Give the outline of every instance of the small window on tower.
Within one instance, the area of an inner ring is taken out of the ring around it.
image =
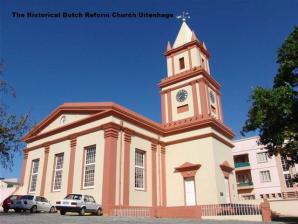
[[[179,64],[180,70],[185,68],[184,57],[183,57],[179,59]]]
[[[202,65],[205,69],[205,61],[202,57]]]

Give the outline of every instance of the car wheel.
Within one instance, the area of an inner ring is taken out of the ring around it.
[[[18,213],[20,212],[20,209],[15,209],[15,212]]]
[[[53,205],[50,209],[49,213],[54,213],[55,209]]]
[[[3,210],[5,213],[9,211],[9,208],[3,208]]]
[[[95,214],[98,216],[101,216],[102,214],[102,210],[99,208]]]
[[[32,206],[32,208],[30,210],[31,213],[36,213],[37,211],[37,207],[36,206]]]
[[[79,213],[79,215],[84,216],[85,214],[85,208],[84,207],[82,208],[81,209]]]
[[[67,213],[64,211],[60,210],[60,215],[65,215]]]

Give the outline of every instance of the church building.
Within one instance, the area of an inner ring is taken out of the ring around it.
[[[24,151],[24,156],[19,194],[28,194],[44,196],[53,203],[64,198],[67,194],[76,193],[92,195],[98,203],[102,204],[104,214],[112,214],[113,209],[120,208],[141,208],[160,209],[170,216],[171,209],[177,207],[185,209],[204,204],[219,204],[236,202],[238,197],[234,169],[231,140],[235,134],[224,123],[221,102],[220,84],[212,77],[209,65],[210,56],[205,44],[201,42],[187,24],[183,21],[173,46],[168,41],[165,54],[167,69],[167,75],[159,83],[161,98],[162,124],[158,123],[115,103],[110,102],[78,103],[65,103],[61,105],[29,132],[24,138],[27,145]]]

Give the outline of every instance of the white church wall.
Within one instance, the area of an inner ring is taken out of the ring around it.
[[[53,203],[64,198],[66,196],[67,192],[68,178],[69,167],[70,159],[69,161],[70,153],[70,142],[68,141],[64,141],[56,144],[51,145],[50,147],[48,160],[48,164],[46,176],[45,193],[45,197]],[[63,168],[62,175],[61,190],[57,191],[53,191],[54,178],[55,172],[54,174],[55,166],[55,156],[60,153],[64,153]],[[38,194],[36,195],[39,195],[39,191]]]
[[[174,63],[174,73],[175,73],[174,75],[178,74],[184,71],[186,71],[190,69],[189,62],[189,58],[188,51],[184,51],[184,52],[179,53],[173,56],[175,57],[173,57]],[[184,63],[185,67],[182,69],[180,69],[179,60],[179,59],[183,57],[184,59]]]
[[[179,172],[175,172],[175,168],[180,166],[186,162],[189,162],[195,164],[200,164],[201,166],[198,170],[195,177],[196,191],[196,200],[197,204],[201,204],[216,203],[217,201],[216,194],[217,196],[216,186],[214,166],[214,160],[212,148],[212,141],[211,137],[208,138],[200,139],[167,146],[166,149],[166,167],[167,189],[167,206],[184,206],[184,181],[182,176]]]
[[[28,149],[29,148],[43,143],[49,141],[57,139],[63,137],[67,136],[74,133],[86,130],[102,125],[106,123],[112,122],[114,121],[114,117],[113,116],[109,116],[102,119],[97,120],[83,125],[61,132],[46,137],[35,141],[27,144]]]
[[[226,191],[225,187],[224,176],[220,166],[224,161],[227,161],[230,165],[230,166],[234,167],[234,163],[232,153],[232,148],[226,145],[214,138],[212,138],[213,150],[215,164],[216,182],[218,203],[227,203],[226,196]],[[230,173],[229,180],[230,194],[230,198],[232,202],[236,202],[238,197],[236,180],[234,170],[231,175]],[[221,191],[224,194],[220,195]]]
[[[152,170],[151,155],[152,157],[151,150],[151,142],[135,136],[133,136],[132,139],[131,143],[130,158],[130,168],[129,195],[129,204],[132,206],[151,206],[152,204]],[[143,190],[135,189],[135,175],[134,177],[135,171],[135,150],[137,149],[144,151],[145,151],[145,189]]]
[[[44,133],[46,132],[62,126],[66,124],[73,123],[71,122],[77,121],[81,119],[85,118],[92,115],[84,114],[62,114],[51,123],[39,133]],[[62,123],[61,118],[64,117],[64,123]]]
[[[187,86],[186,86],[176,90],[174,90],[171,92],[172,104],[172,117],[173,121],[175,121],[187,118],[194,116],[193,99],[192,91],[192,87],[193,86],[189,85]],[[188,95],[185,101],[181,102],[178,102],[176,99],[176,95],[180,89],[181,91],[182,89],[187,91]],[[180,106],[185,106],[183,105],[188,105],[188,111],[182,113],[178,113],[177,108]]]

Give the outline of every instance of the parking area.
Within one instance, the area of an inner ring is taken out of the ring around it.
[[[83,224],[87,223],[92,224],[113,224],[117,223],[122,224],[150,224],[154,223],[171,224],[205,224],[214,224],[218,223],[229,224],[245,224],[262,223],[260,222],[236,221],[201,220],[187,219],[171,219],[147,218],[125,217],[109,217],[89,215],[83,216],[78,216],[77,214],[73,213],[66,214],[65,216],[62,216],[58,213],[51,214],[47,213],[42,213],[32,214],[28,212],[26,213],[16,213],[12,212],[4,213],[0,210],[0,223],[3,224],[57,224]],[[273,222],[277,224],[286,222]]]

